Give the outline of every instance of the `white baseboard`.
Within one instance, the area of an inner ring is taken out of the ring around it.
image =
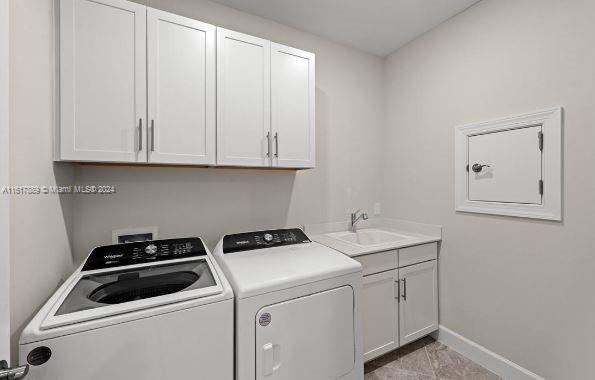
[[[430,335],[438,341],[439,341],[494,373],[507,380],[545,380],[545,379],[501,356],[445,327],[440,325],[438,330]]]

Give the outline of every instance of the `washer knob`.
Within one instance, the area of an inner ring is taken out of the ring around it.
[[[157,246],[153,244],[149,244],[151,245],[146,246],[145,250],[146,254],[150,256],[154,256],[157,252]]]
[[[265,233],[263,237],[265,241],[265,242],[269,243],[272,242],[273,238],[273,235],[268,233],[266,233],[266,235]]]

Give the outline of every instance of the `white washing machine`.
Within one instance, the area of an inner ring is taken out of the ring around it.
[[[336,380],[363,380],[362,336],[360,327],[361,265],[347,256],[310,240],[300,229],[282,229],[237,234],[224,236],[215,249],[214,254],[234,289],[236,318],[235,322],[236,380]]]
[[[25,328],[20,338],[19,355],[21,365],[30,364],[27,380],[123,380],[202,379],[233,380],[233,292],[215,260],[199,238],[184,238],[112,245],[95,248],[80,267],[55,293]]]

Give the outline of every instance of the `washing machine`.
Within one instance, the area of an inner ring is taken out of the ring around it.
[[[233,310],[234,304],[232,288],[200,238],[183,238],[102,246],[93,249],[84,262],[54,294],[25,328],[20,338],[19,359],[21,365],[30,364],[27,380],[131,380],[193,379],[202,380],[233,380]]]
[[[362,268],[358,262],[336,251],[312,241],[299,229],[280,229],[227,235],[220,240],[213,253],[231,284],[235,295],[235,338],[236,380],[363,380],[363,362],[360,305]]]

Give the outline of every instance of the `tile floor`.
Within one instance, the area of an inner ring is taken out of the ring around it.
[[[369,362],[365,366],[365,380],[493,380],[502,380],[501,378],[455,351],[429,337],[426,337]]]

